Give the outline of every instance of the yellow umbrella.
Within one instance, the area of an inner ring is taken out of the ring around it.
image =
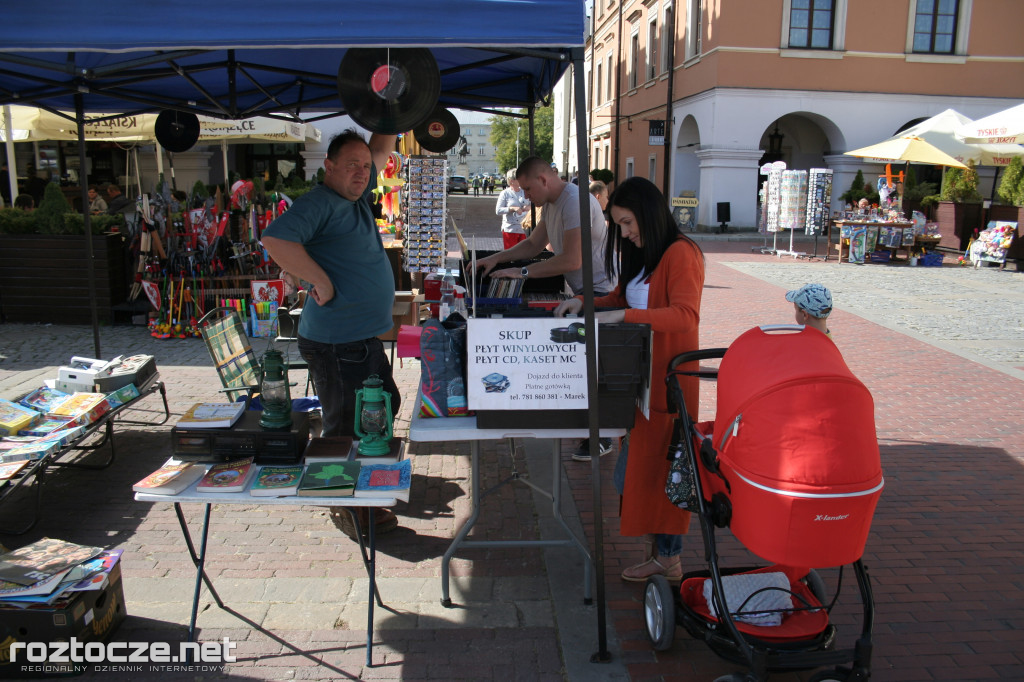
[[[929,164],[967,168],[967,166],[921,138],[912,135],[892,139],[845,153],[847,155],[878,160],[882,162],[899,160],[911,163]]]

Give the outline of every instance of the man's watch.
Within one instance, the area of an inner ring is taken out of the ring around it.
[[[524,280],[525,279],[529,277],[529,273],[527,265],[521,268],[521,276]]]

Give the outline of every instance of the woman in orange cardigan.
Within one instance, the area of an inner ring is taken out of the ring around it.
[[[679,558],[682,547],[682,535],[688,531],[689,513],[670,504],[664,490],[669,468],[667,456],[675,415],[668,410],[663,378],[670,362],[677,354],[699,348],[700,305],[705,273],[704,257],[698,245],[678,230],[667,201],[655,185],[646,179],[635,177],[622,182],[610,197],[609,206],[613,224],[619,228],[608,230],[606,246],[606,271],[617,273],[619,284],[611,294],[595,299],[595,306],[621,309],[596,313],[598,322],[649,323],[653,333],[653,373],[649,417],[637,409],[636,420],[616,464],[615,483],[622,495],[621,534],[625,536],[647,535],[644,560],[622,571],[623,580],[641,582],[658,572],[675,581],[683,576]],[[687,407],[694,412],[698,404],[697,378],[685,378],[682,385]],[[559,304],[555,316],[581,312],[582,298],[575,298]]]

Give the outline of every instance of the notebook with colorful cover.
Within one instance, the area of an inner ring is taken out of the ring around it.
[[[246,488],[253,477],[257,469],[253,462],[253,456],[243,459],[214,465],[207,472],[196,488],[197,492],[241,492]]]
[[[155,471],[133,485],[133,491],[152,494],[167,495],[177,495],[197,480],[203,477],[205,473],[205,467],[189,462],[179,462],[171,459]]]
[[[357,461],[316,461],[307,465],[298,490],[298,496],[325,497],[349,497],[353,495],[356,482],[359,474],[361,463]]]
[[[354,494],[355,497],[378,498],[395,498],[408,502],[411,484],[411,461],[407,459],[393,464],[376,464],[365,461],[361,462],[361,466]]]

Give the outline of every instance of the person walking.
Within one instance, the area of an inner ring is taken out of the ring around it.
[[[665,372],[675,355],[699,348],[700,307],[705,271],[704,257],[697,243],[678,231],[667,200],[651,181],[636,176],[621,183],[610,196],[609,205],[614,228],[609,231],[605,249],[606,270],[618,276],[618,285],[609,295],[594,299],[595,307],[619,309],[595,313],[598,322],[650,324],[652,332],[654,372]],[[677,582],[683,576],[679,557],[682,547],[682,535],[688,531],[689,513],[671,504],[663,490],[669,469],[667,454],[676,415],[668,410],[666,391],[651,391],[648,417],[638,407],[634,425],[617,460],[614,481],[622,497],[620,533],[625,536],[646,536],[643,560],[621,572],[623,580],[640,582],[657,573]],[[697,405],[698,394],[697,378],[689,377],[681,379],[686,405]],[[583,310],[582,296],[562,302],[555,310],[556,318]],[[697,369],[692,362],[681,369]],[[654,376],[652,386],[661,382]]]
[[[496,205],[495,213],[501,217],[501,226],[503,241],[503,248],[508,249],[522,241],[526,238],[526,232],[522,224],[523,216],[529,209],[529,204],[515,176],[515,169],[509,169],[506,174],[507,187],[500,192]]]

